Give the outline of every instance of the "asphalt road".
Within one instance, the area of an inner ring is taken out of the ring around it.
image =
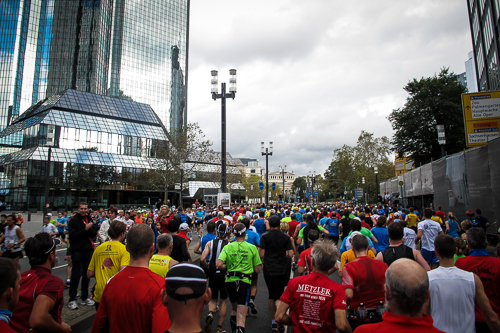
[[[268,294],[268,290],[265,283],[263,273],[260,272],[258,282],[258,293],[255,301],[258,311],[256,315],[251,314],[247,317],[246,324],[246,332],[271,332],[271,317],[269,313],[267,302]],[[66,250],[66,243],[63,246],[57,249],[57,255],[58,261],[56,265],[52,270],[53,274],[59,277],[66,282],[66,275],[67,261],[65,260]],[[23,223],[23,230],[27,238],[41,231],[41,221],[33,221]],[[93,320],[93,316],[82,320],[77,326],[73,326],[73,332],[82,332],[89,333]],[[229,321],[231,308],[228,303],[228,312],[225,318],[223,329],[230,333],[231,331]],[[21,271],[22,273],[30,268],[27,258],[20,259]],[[335,281],[341,283],[341,280],[336,272],[329,277]],[[206,307],[201,320],[201,327],[203,328],[204,322],[208,311],[208,307]],[[218,317],[216,313],[214,321],[212,333],[216,331]],[[196,244],[198,236],[194,232],[193,237],[192,248]],[[65,288],[64,294],[67,296],[69,288]],[[90,286],[94,284],[95,280],[91,279]],[[200,260],[196,260],[197,265]],[[292,332],[289,328],[287,332]]]

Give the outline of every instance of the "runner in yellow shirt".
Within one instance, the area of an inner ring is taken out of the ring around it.
[[[411,207],[409,211],[409,214],[407,214],[405,221],[409,222],[408,223],[408,227],[412,229],[416,232],[417,232],[417,223],[421,221],[420,220],[417,215],[413,213],[414,211],[413,207]]]
[[[98,246],[94,252],[87,271],[88,278],[95,277],[96,279],[96,284],[94,294],[95,307],[98,308],[101,297],[108,280],[125,267],[129,265],[130,261],[130,255],[126,248],[122,243],[125,237],[126,228],[127,226],[122,222],[117,220],[113,220],[108,231],[108,235],[111,237],[111,241],[105,242]]]
[[[173,247],[173,240],[171,234],[162,234],[157,237],[157,245],[158,253],[153,255],[149,263],[149,269],[155,273],[165,278],[170,268],[179,262],[170,257]]]

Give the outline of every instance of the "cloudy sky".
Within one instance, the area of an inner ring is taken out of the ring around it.
[[[392,110],[403,105],[407,96],[402,88],[410,79],[432,76],[445,66],[456,73],[464,72],[467,55],[472,49],[466,0],[414,1],[389,0],[379,1],[360,0],[344,1],[310,0],[263,0],[245,1],[212,0],[208,1],[191,1],[188,109],[188,122],[198,122],[217,151],[221,150],[220,100],[212,101],[210,93],[210,69],[219,70],[219,82],[229,82],[229,69],[237,68],[238,90],[235,100],[227,100],[227,150],[235,157],[259,158],[265,168],[265,157],[260,156],[260,142],[274,141],[274,153],[269,159],[269,171],[277,171],[279,165],[285,165],[299,176],[312,171],[323,173],[331,163],[333,150],[345,144],[354,145],[362,129],[378,136],[392,136],[393,132],[387,117]]]

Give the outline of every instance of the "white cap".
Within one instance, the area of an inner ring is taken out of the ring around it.
[[[47,213],[48,216],[52,216],[52,213]]]
[[[181,223],[179,227],[180,232],[181,231],[185,231],[189,229],[187,228],[189,228],[187,223]]]

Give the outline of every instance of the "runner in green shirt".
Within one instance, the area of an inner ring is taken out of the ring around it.
[[[251,276],[253,272],[259,273],[262,267],[261,260],[256,246],[249,243],[245,242],[246,230],[245,224],[237,223],[234,227],[234,232],[236,237],[236,241],[225,246],[220,254],[216,264],[216,268],[225,268],[227,272],[226,283],[226,290],[232,306],[231,318],[230,321],[232,332],[244,332],[245,326],[245,322],[248,309],[248,304],[250,296]]]

